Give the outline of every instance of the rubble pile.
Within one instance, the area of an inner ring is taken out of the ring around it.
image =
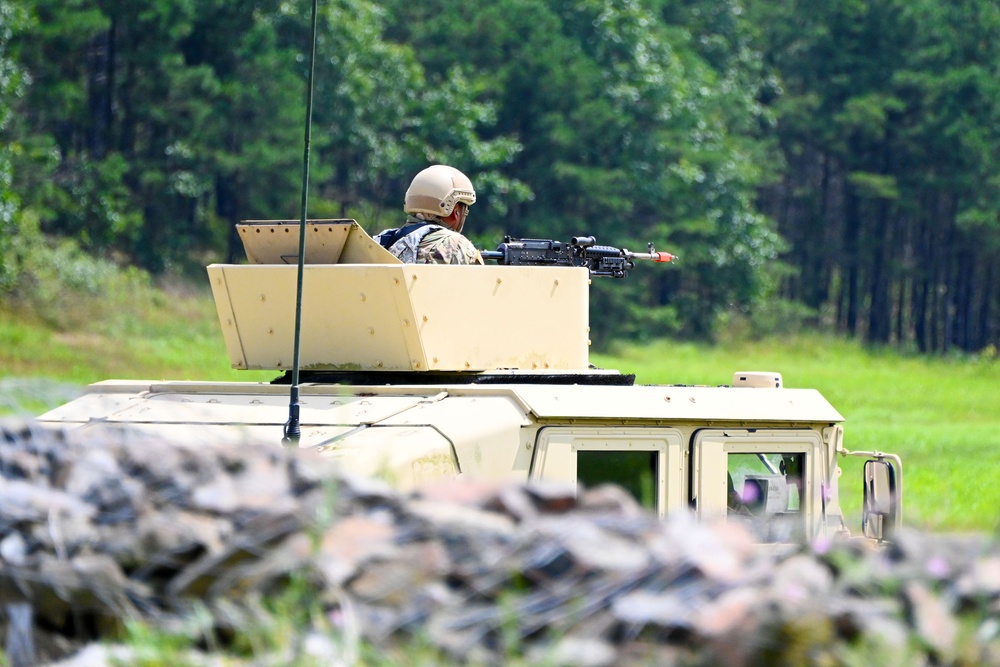
[[[617,487],[598,487],[578,496],[567,486],[449,483],[405,495],[378,481],[338,476],[329,458],[264,446],[176,448],[136,434],[94,427],[86,434],[49,432],[27,420],[0,421],[0,633],[8,664],[94,664],[98,652],[113,665],[128,663],[128,646],[95,650],[94,641],[119,641],[130,621],[200,633],[191,644],[205,660],[275,615],[274,601],[295,591],[304,621],[295,655],[254,656],[255,663],[288,664],[306,654],[318,664],[353,664],[361,641],[390,657],[416,642],[455,664],[509,664],[512,655],[529,664],[561,665],[684,664],[1000,664],[1000,546],[987,536],[945,536],[903,532],[890,547],[877,548],[862,540],[818,540],[802,545],[758,546],[738,524],[701,525],[685,514],[657,521]]]

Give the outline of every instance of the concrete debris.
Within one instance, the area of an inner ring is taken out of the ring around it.
[[[570,486],[455,482],[404,495],[380,481],[339,475],[330,461],[313,453],[250,445],[183,449],[95,424],[77,432],[48,431],[28,420],[0,420],[0,635],[7,664],[108,665],[143,659],[144,645],[120,645],[136,622],[190,639],[186,664],[355,664],[361,641],[394,656],[416,642],[453,664],[506,664],[515,654],[522,664],[567,665],[1000,664],[1000,547],[988,536],[927,535],[905,530],[891,547],[876,548],[862,540],[822,540],[761,549],[746,529],[735,523],[704,525],[683,514],[658,520],[617,487],[600,487],[578,494]],[[219,659],[236,638],[268,633],[282,642],[258,642],[265,652],[243,663]]]

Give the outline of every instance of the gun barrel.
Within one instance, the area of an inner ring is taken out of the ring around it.
[[[657,262],[671,262],[677,257],[671,253],[663,252],[659,252],[655,251],[646,253],[635,253],[626,251],[626,256],[631,259],[646,260]]]

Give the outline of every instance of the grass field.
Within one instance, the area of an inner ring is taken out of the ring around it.
[[[121,304],[112,310],[98,309],[94,317],[86,317],[83,311],[69,314],[74,326],[56,328],[33,316],[0,307],[0,414],[22,410],[36,412],[66,400],[85,385],[105,379],[236,380],[271,380],[277,372],[237,371],[230,367],[210,294],[173,291],[140,290],[135,299]]]
[[[791,338],[711,346],[663,341],[644,346],[618,346],[608,353],[591,355],[595,365],[636,373],[638,383],[729,385],[734,371],[761,370],[782,372],[787,387],[814,387],[822,392],[846,419],[845,445],[852,450],[880,450],[900,454],[904,460],[904,523],[934,530],[995,530],[1000,519],[1000,360],[987,358],[928,358],[866,349],[855,343],[817,335],[801,335]],[[36,413],[70,399],[82,385],[103,379],[164,379],[269,380],[276,372],[240,372],[230,368],[209,294],[140,289],[126,302],[95,313],[79,303],[68,317],[73,326],[57,330],[36,317],[0,308],[0,413]],[[841,482],[843,504],[856,530],[860,511],[860,459],[843,459],[844,473]]]

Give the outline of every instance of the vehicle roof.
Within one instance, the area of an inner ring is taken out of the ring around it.
[[[620,387],[579,386],[557,387],[537,386],[517,386],[516,392],[539,418],[567,418],[578,416],[599,419],[614,419],[774,421],[842,422],[843,418],[816,389],[773,389],[660,385]]]
[[[431,398],[439,401],[454,397],[499,397],[516,402],[525,414],[532,414],[539,420],[588,420],[754,422],[798,422],[831,423],[845,421],[838,411],[815,389],[782,388],[778,389],[664,385],[608,386],[521,384],[512,383],[487,385],[364,385],[305,384],[301,386],[302,424],[348,424],[378,421],[381,414],[397,414]],[[84,397],[41,416],[42,420],[69,422],[88,421],[93,418],[130,422],[242,423],[247,424],[280,423],[288,402],[288,386],[260,383],[105,381],[89,386]]]

